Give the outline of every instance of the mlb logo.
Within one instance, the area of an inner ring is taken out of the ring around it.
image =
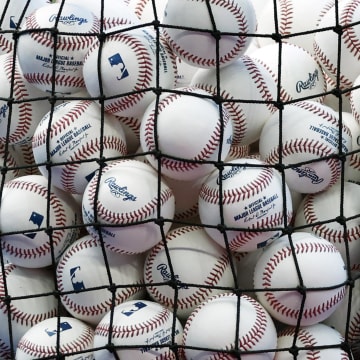
[[[59,332],[67,331],[68,330],[72,329],[72,327],[69,322],[65,321],[59,324]],[[51,330],[47,329],[44,330],[49,337],[51,337],[57,334],[58,330],[56,329]]]
[[[30,214],[29,222],[31,222],[38,227],[39,230],[44,220],[44,216],[34,211]],[[37,233],[35,232],[31,232],[33,233],[25,233],[24,235],[32,239],[34,239]]]
[[[120,76],[117,76],[117,80],[120,80],[125,78],[129,76],[129,74],[124,62],[119,53],[117,53],[108,58],[109,64],[110,62],[111,67],[116,66],[117,66],[120,73]]]
[[[139,302],[135,302],[129,309],[123,310],[121,313],[126,316],[128,317],[132,315],[143,308],[147,306],[146,304],[140,301]]]

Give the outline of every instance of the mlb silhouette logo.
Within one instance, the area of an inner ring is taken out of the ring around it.
[[[146,304],[140,301],[135,303],[128,309],[124,310],[121,313],[128,317],[132,315],[143,308],[147,306]]]
[[[38,229],[40,228],[43,222],[44,218],[44,216],[34,211],[30,214],[29,222],[31,222],[35,225],[37,225]],[[23,234],[26,236],[32,239],[34,239],[37,233],[35,232],[31,232],[33,233],[29,233]]]
[[[116,66],[117,66],[119,70],[121,75],[119,76],[117,76],[117,80],[120,80],[125,78],[129,76],[129,74],[124,62],[119,53],[117,53],[108,58],[109,64],[110,62],[111,67]]]
[[[65,321],[59,324],[59,332],[67,331],[68,330],[72,329],[72,327],[69,322]],[[44,330],[49,337],[56,335],[58,331],[57,329],[52,330],[46,329]]]
[[[77,278],[79,277],[79,270],[80,272],[80,277],[81,275],[81,267],[79,266],[72,268],[69,270],[72,284],[74,290],[77,291],[85,289],[85,287],[84,283],[81,279]]]

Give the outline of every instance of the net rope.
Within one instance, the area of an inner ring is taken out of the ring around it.
[[[169,348],[173,358],[179,360],[184,358],[184,350],[192,348],[176,341],[176,315],[179,311],[178,306],[179,293],[182,286],[207,289],[215,287],[206,284],[190,283],[181,283],[176,276],[166,236],[166,224],[170,223],[174,226],[199,226],[198,221],[170,219],[163,215],[162,205],[158,201],[155,218],[133,223],[135,225],[141,223],[154,222],[159,228],[171,278],[166,281],[155,284],[117,284],[113,276],[104,242],[101,222],[98,217],[98,209],[94,207],[94,222],[85,224],[81,223],[66,227],[77,229],[80,234],[85,234],[87,227],[92,226],[98,234],[108,281],[101,286],[79,290],[90,293],[95,290],[106,289],[111,293],[110,327],[107,344],[103,347],[77,351],[65,355],[74,355],[73,359],[90,359],[93,352],[96,359],[96,350],[107,349],[116,360],[122,359],[116,350],[120,349],[114,342],[113,324],[118,288],[146,288],[150,286],[169,287],[173,289],[174,314],[170,339],[169,343],[152,345],[146,344],[127,345],[120,348]],[[235,285],[234,287],[214,286],[220,290],[229,291],[237,296],[237,318],[233,340],[233,349],[218,349],[217,355],[210,359],[246,359],[246,354],[288,352],[296,359],[301,359],[300,355],[303,348],[299,345],[298,338],[306,300],[310,291],[339,288],[345,285],[348,293],[344,338],[343,342],[325,346],[313,346],[313,350],[340,348],[352,359],[360,359],[359,338],[355,340],[349,339],[349,331],[352,308],[355,306],[353,300],[353,289],[359,277],[358,272],[352,272],[347,265],[347,279],[344,283],[319,289],[310,289],[306,287],[296,253],[293,238],[293,233],[309,226],[296,227],[284,217],[284,225],[278,228],[288,239],[299,283],[295,288],[273,288],[269,290],[281,292],[292,290],[300,293],[302,298],[292,343],[290,347],[280,349],[242,350],[238,340],[241,330],[240,298],[245,294],[266,291],[262,289],[246,289],[238,285],[238,275],[234,258],[229,255],[229,264]],[[123,159],[140,159],[147,155],[152,155],[156,158],[158,179],[157,188],[157,198],[161,199],[162,181],[162,159],[180,160],[190,163],[199,163],[195,160],[178,158],[162,152],[158,143],[157,125],[154,128],[155,150],[150,152],[131,153],[115,158],[107,158],[104,154],[104,135],[105,103],[109,98],[105,95],[101,70],[101,56],[99,55],[94,75],[98,78],[100,96],[58,94],[54,82],[50,91],[42,97],[27,99],[17,99],[12,89],[7,97],[0,97],[1,101],[6,103],[9,107],[6,139],[10,137],[10,127],[13,120],[13,107],[24,102],[48,101],[50,105],[50,124],[56,103],[74,100],[89,100],[98,102],[101,109],[101,125],[99,135],[99,157],[80,161],[93,162],[97,164],[98,181],[93,202],[97,203],[99,188],[104,169],[112,161]],[[61,300],[63,293],[59,289],[56,279],[56,256],[54,248],[54,233],[57,229],[51,222],[51,201],[47,198],[46,222],[34,232],[46,232],[51,250],[52,265],[50,269],[54,280],[54,290],[48,293],[13,296],[9,293],[9,286],[6,280],[6,256],[0,251],[1,269],[3,284],[0,300],[2,304],[0,309],[6,313],[3,325],[8,328],[10,348],[7,359],[15,359],[16,349],[13,343],[12,303],[30,297],[46,297],[52,295],[56,296],[58,318],[56,335],[58,345],[62,336],[60,315],[70,316],[63,307]],[[285,188],[286,170],[292,168],[294,164],[287,165],[283,160],[282,139],[283,112],[287,105],[312,98],[299,98],[284,101],[281,94],[282,84],[282,52],[284,43],[291,38],[329,30],[325,28],[284,35],[279,29],[278,2],[273,0],[275,32],[268,34],[255,33],[245,35],[255,38],[269,38],[276,42],[279,50],[278,67],[279,81],[277,85],[277,98],[271,103],[279,112],[279,162],[274,165],[260,165],[279,171],[282,181],[282,197],[286,199],[288,195]],[[152,92],[156,98],[155,117],[155,124],[158,116],[158,105],[163,94],[182,94],[183,90],[172,88],[162,88],[160,78],[160,36],[164,28],[175,28],[201,32],[205,30],[170,25],[162,22],[157,0],[150,0],[153,13],[153,21],[132,25],[106,33],[101,22],[99,33],[81,35],[95,37],[99,43],[99,54],[110,35],[121,33],[138,28],[153,28],[156,35],[156,62],[154,66],[156,74],[155,86],[133,92]],[[338,153],[325,157],[335,159],[341,163],[341,199],[337,218],[318,222],[312,226],[335,222],[339,223],[343,229],[345,248],[345,264],[351,264],[347,224],[351,220],[357,220],[359,232],[360,214],[346,218],[344,207],[346,207],[344,194],[345,178],[345,164],[351,155],[358,154],[360,150],[355,150],[344,153],[341,145],[343,132],[339,130]],[[260,104],[269,102],[246,99],[230,100],[222,96],[219,56],[221,37],[227,35],[240,36],[236,33],[230,34],[220,32],[215,20],[210,0],[205,0],[206,6],[213,28],[205,31],[212,35],[216,41],[216,94],[207,97],[218,105],[221,124],[220,150],[223,144],[224,121],[222,109],[229,101]],[[39,166],[34,163],[23,163],[14,165],[10,162],[13,145],[8,141],[1,143],[2,150],[0,195],[2,194],[10,172],[25,174],[36,174]],[[14,0],[3,1],[0,20],[1,28],[0,35],[11,33],[13,45],[13,72],[11,78],[11,88],[14,90],[16,50],[20,38],[30,32],[18,26],[14,29],[8,29],[5,21],[7,9]],[[223,206],[223,182],[219,181],[219,202],[220,224],[201,224],[201,226],[216,229],[222,234],[226,251],[232,255],[228,237],[228,231],[240,229],[227,226]],[[341,89],[341,72],[336,73],[336,87],[316,96],[335,96],[337,103],[340,129],[343,123],[344,97],[359,87]],[[341,68],[341,37],[344,30],[340,23],[338,9],[339,1],[335,0],[336,25],[330,29],[338,35],[338,48],[337,69]],[[48,140],[46,144],[47,153],[46,162],[42,164],[48,171],[48,192],[51,192],[55,168],[60,163],[54,163],[50,154],[50,144]],[[56,45],[60,35],[64,35],[57,29],[61,8],[67,1],[62,0],[58,16],[53,28],[36,30],[50,32],[55,45],[53,49],[53,58],[56,59]],[[222,160],[222,154],[219,150],[216,161],[204,161],[212,164],[221,179],[225,170],[234,165]],[[58,347],[56,354],[40,358],[62,359],[67,358]],[[19,24],[23,22],[27,8],[32,1],[28,0],[19,16]],[[5,232],[1,230],[1,242],[5,236],[24,233],[27,229],[11,232]],[[249,232],[265,232],[267,228],[245,229]],[[258,142],[250,145],[251,153],[256,153]],[[52,74],[54,79],[57,70],[55,60],[52,67]],[[101,17],[104,17],[104,0],[101,0]],[[288,211],[286,201],[284,200],[283,209],[285,215]],[[307,165],[315,161],[310,161],[294,165]],[[50,139],[50,125],[47,129],[47,138]],[[245,164],[249,167],[260,167],[259,165]],[[192,92],[192,96],[201,97],[201,95]],[[360,319],[356,328],[360,332]],[[144,300],[150,300],[149,295],[145,295]],[[214,351],[213,347],[202,350]],[[76,290],[65,292],[71,295]],[[108,227],[120,227],[116,224]],[[315,162],[326,159],[318,158]]]

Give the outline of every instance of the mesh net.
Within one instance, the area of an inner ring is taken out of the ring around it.
[[[0,74],[1,228],[0,359],[359,359],[360,317],[359,293],[360,239],[360,122],[358,69],[360,2],[356,0],[307,1],[133,0],[92,1],[2,0],[0,4]]]

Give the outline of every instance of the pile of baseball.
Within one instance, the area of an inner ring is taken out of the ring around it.
[[[360,0],[30,0],[0,0],[0,152],[1,156],[0,215],[0,360],[61,359],[92,360],[223,360],[238,359],[273,360],[350,360],[360,355],[360,218]]]

